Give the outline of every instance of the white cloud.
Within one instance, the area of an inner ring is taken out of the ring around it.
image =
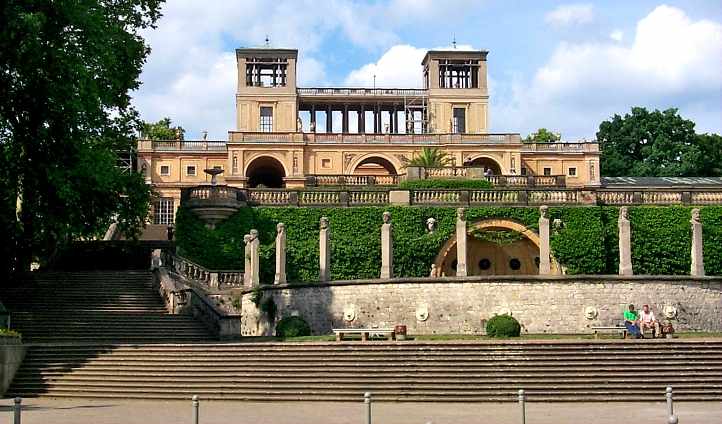
[[[592,4],[569,4],[559,6],[545,15],[545,22],[551,25],[558,27],[590,23],[594,17],[594,12]]]
[[[618,29],[616,29],[611,32],[609,36],[612,40],[619,42],[623,41],[624,35],[623,31]]]
[[[236,77],[233,47],[261,46],[268,35],[272,47],[299,48],[298,81],[300,85],[324,85],[328,83],[324,64],[320,59],[323,42],[332,37],[340,37],[355,46],[372,51],[383,50],[398,42],[397,29],[407,26],[417,26],[422,22],[449,16],[465,4],[472,4],[472,0],[450,0],[451,5],[429,0],[393,0],[389,2],[365,4],[352,0],[329,0],[321,4],[314,0],[277,0],[271,3],[261,0],[244,0],[242,6],[223,0],[175,0],[166,3],[156,29],[142,32],[153,49],[141,76],[143,84],[133,97],[143,119],[155,120],[168,116],[187,130],[188,137],[198,137],[202,129],[207,129],[211,138],[226,139],[228,130],[235,128],[234,99]]]
[[[375,75],[375,83],[376,87],[395,88],[420,88],[423,84],[423,72],[421,63],[424,56],[428,50],[449,50],[453,47],[437,47],[432,49],[420,48],[404,44],[392,46],[375,62],[367,64],[350,72],[345,81],[345,85],[354,86],[372,87]],[[456,45],[456,50],[473,50],[471,45]]]
[[[634,106],[642,106],[663,108],[678,107],[683,115],[687,109],[707,112],[695,116],[700,131],[710,127],[719,131],[722,106],[719,100],[722,95],[722,73],[719,68],[722,55],[722,24],[707,20],[692,21],[682,10],[667,6],[659,6],[638,22],[632,43],[628,47],[616,42],[586,43],[560,43],[544,66],[538,69],[530,81],[512,83],[508,98],[492,98],[494,117],[491,124],[499,131],[518,129],[527,132],[539,127],[565,129],[565,138],[594,136],[598,123],[615,113],[624,113]]]

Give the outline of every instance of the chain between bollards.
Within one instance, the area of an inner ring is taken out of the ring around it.
[[[371,393],[369,392],[365,392],[364,395],[364,402],[366,406],[366,424],[371,424],[372,420],[371,403]]]
[[[15,399],[14,397],[14,404],[13,408],[14,414],[14,419],[13,423],[16,424],[21,424],[21,420],[22,400],[20,397],[16,397]]]
[[[199,399],[198,395],[194,395],[192,398],[193,419],[193,424],[199,424]]]
[[[525,392],[522,388],[518,392],[518,402],[520,407],[521,417],[521,424],[525,424],[526,423],[525,402]]]
[[[667,387],[666,390],[667,412],[668,417],[667,424],[678,424],[678,417],[674,414],[673,399],[673,391],[672,387]]]

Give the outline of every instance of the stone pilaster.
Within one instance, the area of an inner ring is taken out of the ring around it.
[[[276,270],[274,278],[274,284],[284,284],[287,282],[286,269],[286,234],[285,225],[282,223],[277,223],[277,233],[275,242],[276,258]]]
[[[252,272],[251,265],[251,234],[247,234],[243,236],[244,246],[244,286],[249,287],[251,286],[251,276]]]
[[[691,276],[700,277],[705,275],[703,251],[703,226],[700,220],[700,210],[696,207],[692,212],[691,224],[692,232],[691,259]]]
[[[628,216],[628,211],[627,207],[621,207],[619,213],[618,225],[619,247],[619,275],[628,276],[633,275],[633,271],[631,255],[631,225]]]
[[[320,221],[319,242],[319,280],[322,282],[329,281],[330,277],[330,235],[329,222],[327,217],[321,217]]]
[[[259,255],[260,245],[260,241],[258,237],[258,232],[255,228],[250,231],[251,240],[250,241],[250,270],[251,268],[250,284],[253,286],[258,286],[260,283],[260,259]]]
[[[393,278],[393,244],[392,231],[391,216],[389,212],[383,212],[383,223],[381,227],[381,265],[380,278]]]
[[[539,246],[539,275],[551,275],[550,245],[550,221],[548,215],[548,207],[544,205],[540,207],[539,230],[540,243]]]
[[[458,208],[457,211],[456,232],[457,250],[457,257],[456,276],[468,276],[467,267],[467,230],[465,212],[465,208]]]

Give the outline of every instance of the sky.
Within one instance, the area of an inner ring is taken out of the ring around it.
[[[224,140],[235,125],[236,47],[262,47],[267,36],[273,48],[295,48],[299,50],[298,85],[302,87],[335,86],[372,86],[376,74],[376,87],[421,87],[421,60],[427,49],[450,48],[455,40],[459,49],[488,49],[488,73],[490,92],[490,131],[528,134],[541,126],[561,133],[564,140],[594,139],[599,123],[636,106],[661,109],[678,108],[682,116],[696,122],[697,132],[722,133],[722,2],[718,0],[655,1],[639,0],[613,0],[582,2],[530,0],[386,0],[382,1],[338,0],[168,0],[155,29],[142,32],[152,50],[141,76],[142,86],[132,95],[143,120],[156,121],[166,116],[186,129],[186,139],[199,138],[202,131],[208,131],[209,139]]]

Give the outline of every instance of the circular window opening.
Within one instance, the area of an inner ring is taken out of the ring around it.
[[[458,264],[456,259],[451,262],[451,269],[454,270],[457,268],[457,264]]]
[[[534,262],[536,267],[539,268],[540,264],[540,259],[538,256],[534,258]]]
[[[521,264],[520,260],[516,258],[512,258],[509,262],[509,265],[511,269],[515,271],[520,269],[521,268]]]
[[[491,261],[489,259],[485,258],[484,258],[480,260],[478,264],[480,269],[482,270],[486,270],[490,269],[491,265]]]

